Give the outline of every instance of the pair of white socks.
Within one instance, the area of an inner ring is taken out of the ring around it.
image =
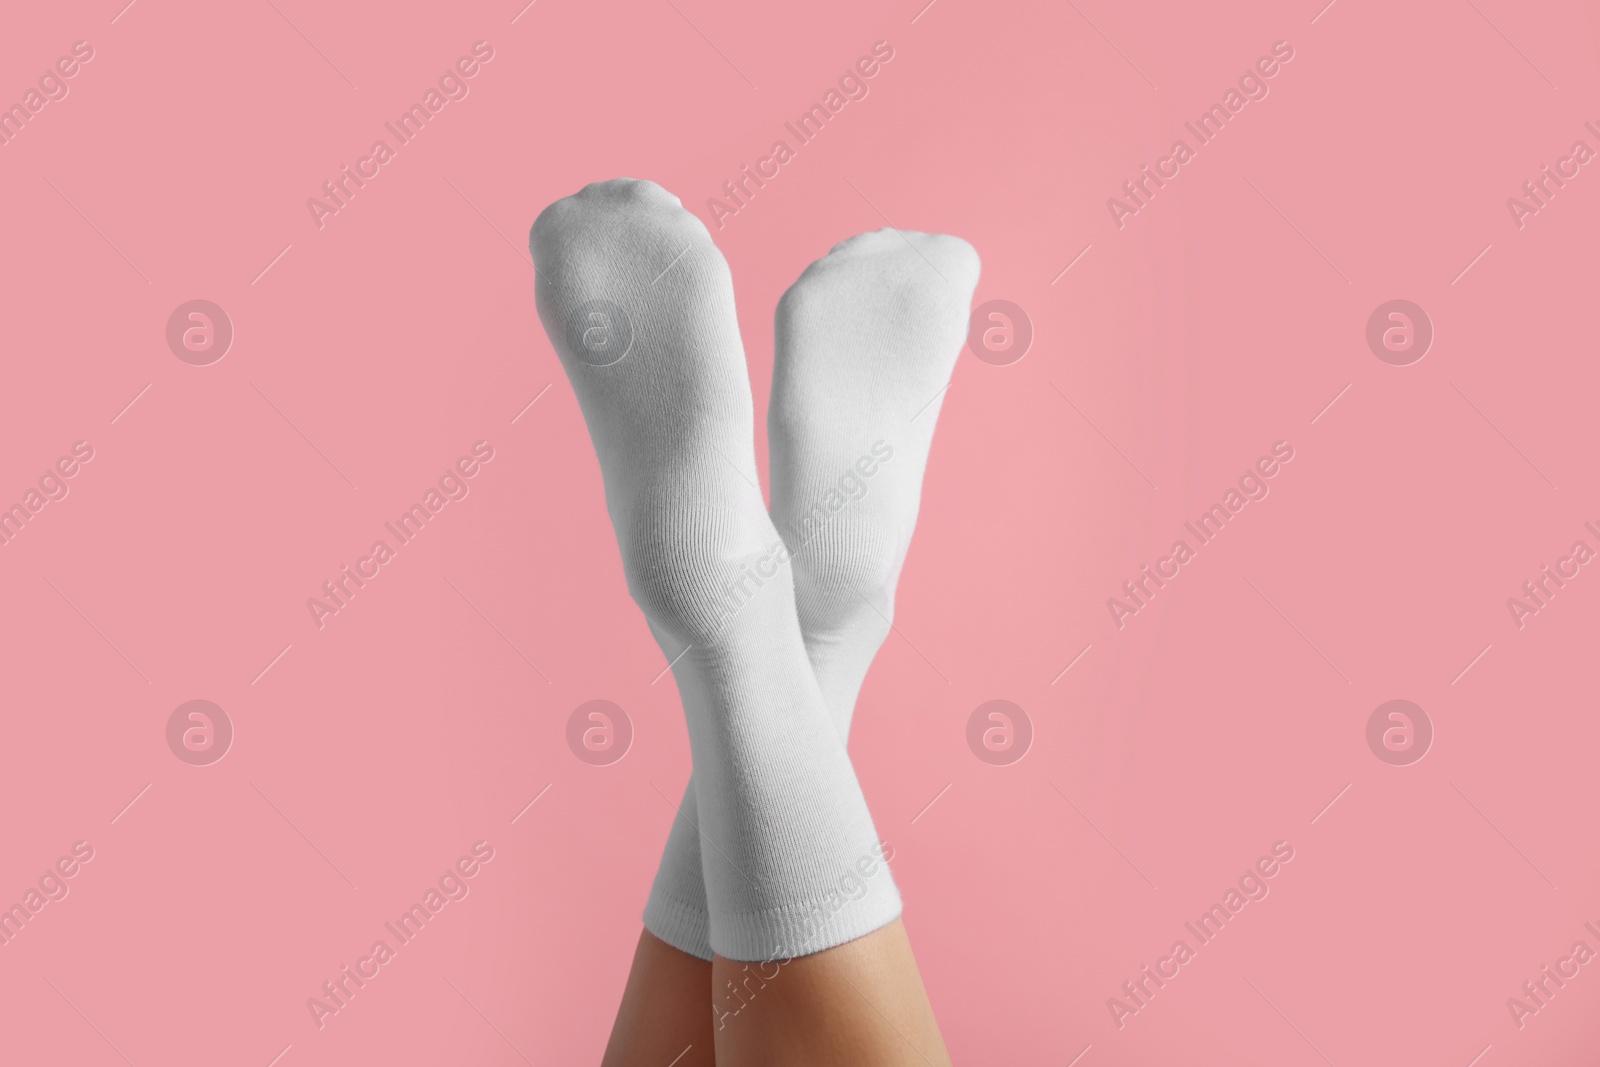
[[[894,591],[914,526],[934,426],[966,329],[980,264],[971,246],[956,238],[885,230],[851,238],[809,267],[779,302],[769,431],[772,505],[763,503],[754,453],[753,408],[728,267],[702,223],[654,183],[622,179],[590,185],[544,210],[532,230],[539,315],[575,389],[597,452],[628,585],[674,671],[687,719],[695,768],[645,910],[645,925],[658,939],[703,959],[774,960],[815,953],[869,933],[898,918],[902,906],[844,745],[851,715],[867,669],[890,629]]]

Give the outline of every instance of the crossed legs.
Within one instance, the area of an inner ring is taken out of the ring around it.
[[[533,229],[540,315],[578,395],[598,455],[628,585],[674,670],[688,723],[695,768],[646,909],[646,923],[606,1061],[617,1063],[725,1062],[941,1063],[947,1060],[902,926],[899,895],[843,743],[858,691],[892,618],[894,592],[918,510],[922,478],[944,388],[963,335],[979,264],[969,245],[953,238],[883,231],[850,239],[808,269],[779,303],[773,400],[770,413],[772,508],[763,506],[754,459],[751,400],[727,266],[702,225],[669,194],[650,183],[623,180],[592,185],[545,210]]]

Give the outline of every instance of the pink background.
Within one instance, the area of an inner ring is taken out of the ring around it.
[[[78,39],[96,54],[0,153],[6,387],[0,395],[0,503],[10,504],[79,439],[95,456],[0,554],[5,722],[0,902],[16,901],[77,840],[95,856],[0,954],[1,1059],[74,1064],[594,1063],[621,990],[644,897],[691,763],[666,665],[625,591],[594,457],[572,394],[536,321],[524,235],[540,207],[590,181],[620,175],[658,179],[697,211],[880,39],[896,54],[820,136],[714,235],[733,269],[761,424],[777,296],[808,262],[848,235],[888,224],[967,237],[985,262],[977,300],[1013,300],[1034,323],[1033,349],[1009,367],[963,355],[946,401],[896,623],[862,694],[851,750],[895,867],[926,982],[957,1063],[1566,1065],[1600,1048],[1600,964],[1590,964],[1519,1030],[1505,1003],[1600,921],[1594,687],[1600,577],[1590,565],[1519,631],[1505,602],[1600,520],[1594,448],[1594,251],[1600,180],[1589,165],[1519,230],[1504,203],[1599,121],[1596,9],[1574,2],[1142,4],[823,3],[779,8],[701,0],[591,6],[554,0],[336,8],[307,1],[19,5],[0,36],[0,101],[18,98]],[[1120,632],[1104,604],[1279,439],[1296,450],[1270,487]],[[305,603],[479,439],[495,456],[427,529],[319,631]],[[1271,887],[1119,1030],[1106,1002],[1280,839],[1296,850]],[[480,39],[495,50],[469,87],[320,231],[304,204]],[[1228,128],[1119,231],[1105,202],[1281,39],[1296,53]],[[320,1031],[305,1003],[479,839],[495,858]],[[1420,363],[1391,367],[1366,347],[1367,316],[1395,297],[1421,304],[1437,334]],[[1391,767],[1366,746],[1367,716],[1394,697],[1418,702],[1437,732],[1422,762]],[[1026,759],[992,767],[967,749],[967,717],[992,697],[1023,706],[1036,732]],[[592,767],[566,747],[567,715],[590,698],[619,703],[636,733],[621,762]],[[221,362],[192,367],[166,347],[168,315],[196,297],[220,304],[237,334]],[[220,763],[191,767],[166,746],[168,716],[191,698],[220,704],[237,734]]]

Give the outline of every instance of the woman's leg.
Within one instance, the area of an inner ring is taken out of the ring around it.
[[[726,267],[702,227],[669,196],[644,182],[595,185],[544,212],[531,242],[541,267],[538,307],[577,392],[596,444],[630,585],[670,658],[688,714],[700,813],[701,858],[715,946],[744,960],[779,959],[751,977],[748,965],[713,964],[716,974],[736,973],[745,991],[792,974],[769,1018],[751,1027],[750,1043],[775,1056],[769,1038],[866,1062],[893,1062],[903,1054],[945,1057],[898,917],[899,897],[886,874],[873,879],[873,855],[882,855],[844,749],[829,717],[801,632],[784,547],[756,495],[745,495],[737,481],[755,485],[748,441],[749,406]],[[658,974],[692,959],[651,940],[642,942],[613,1047],[665,1031],[649,1026],[662,1002]],[[843,245],[829,259],[830,285],[801,283],[796,290],[824,292],[862,280],[904,293],[905,270],[874,246],[861,262],[845,262]],[[970,296],[977,260],[961,242],[935,238],[913,253],[948,286]],[[881,530],[869,562],[856,544],[841,544],[851,577],[893,581],[877,557],[899,531]],[[847,315],[846,334],[825,335],[835,359],[859,356],[848,336],[863,327],[882,343],[883,317]],[[881,440],[845,470],[857,490],[893,449]],[[635,276],[645,259],[681,248],[647,287]],[[830,299],[806,299],[798,319],[833,319]],[[966,300],[931,300],[959,326]],[[697,252],[665,288],[656,286],[692,250]],[[701,453],[710,450],[732,469],[737,480]],[[956,284],[932,260],[959,267]],[[802,527],[798,539],[803,553],[816,530]],[[822,506],[845,498],[831,485]],[[887,347],[922,348],[902,336]],[[826,947],[797,963],[792,953]],[[891,1032],[905,1047],[891,1050]]]
[[[693,755],[701,858],[713,946],[743,959],[766,959],[842,944],[889,925],[899,916],[900,899],[890,876],[873,865],[881,847],[840,736],[824,704],[800,629],[784,545],[756,488],[751,405],[729,273],[703,225],[671,195],[648,183],[621,181],[595,185],[546,209],[533,227],[532,246],[539,273],[537,308],[572,383],[595,443],[629,587],[669,659],[686,712]],[[657,989],[644,981],[637,988],[648,1002]]]
[[[897,920],[871,934],[813,955],[762,964],[747,964],[716,957],[711,966],[711,983],[718,993],[713,1003],[716,1061],[724,1067],[782,1067],[823,1064],[833,1067],[946,1067],[950,1062],[931,1009],[902,923]]]
[[[776,318],[776,360],[769,420],[773,516],[793,554],[797,609],[813,669],[841,736],[847,736],[856,699],[871,662],[890,631],[895,589],[914,528],[939,408],[966,333],[970,303],[979,273],[977,254],[954,237],[883,230],[847,239],[806,270],[780,303]],[[861,938],[785,962],[748,964],[717,957],[713,964],[713,1010],[719,1063],[732,1064],[944,1065],[949,1062],[903,926],[898,920]]]
[[[643,930],[601,1067],[711,1067],[715,1062],[712,1016],[707,1006],[712,977],[712,964],[671,947],[648,932]]]

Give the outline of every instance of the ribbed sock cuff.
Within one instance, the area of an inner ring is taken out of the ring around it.
[[[709,918],[705,909],[691,906],[653,891],[647,902],[643,917],[643,924],[648,931],[660,940],[683,952],[709,962],[713,954],[710,942]]]
[[[741,962],[784,960],[814,954],[869,934],[897,919],[902,914],[902,902],[896,886],[887,877],[868,883],[868,892],[858,899],[826,900],[817,903],[793,905],[771,910],[718,916],[710,941],[716,953],[728,959]]]

